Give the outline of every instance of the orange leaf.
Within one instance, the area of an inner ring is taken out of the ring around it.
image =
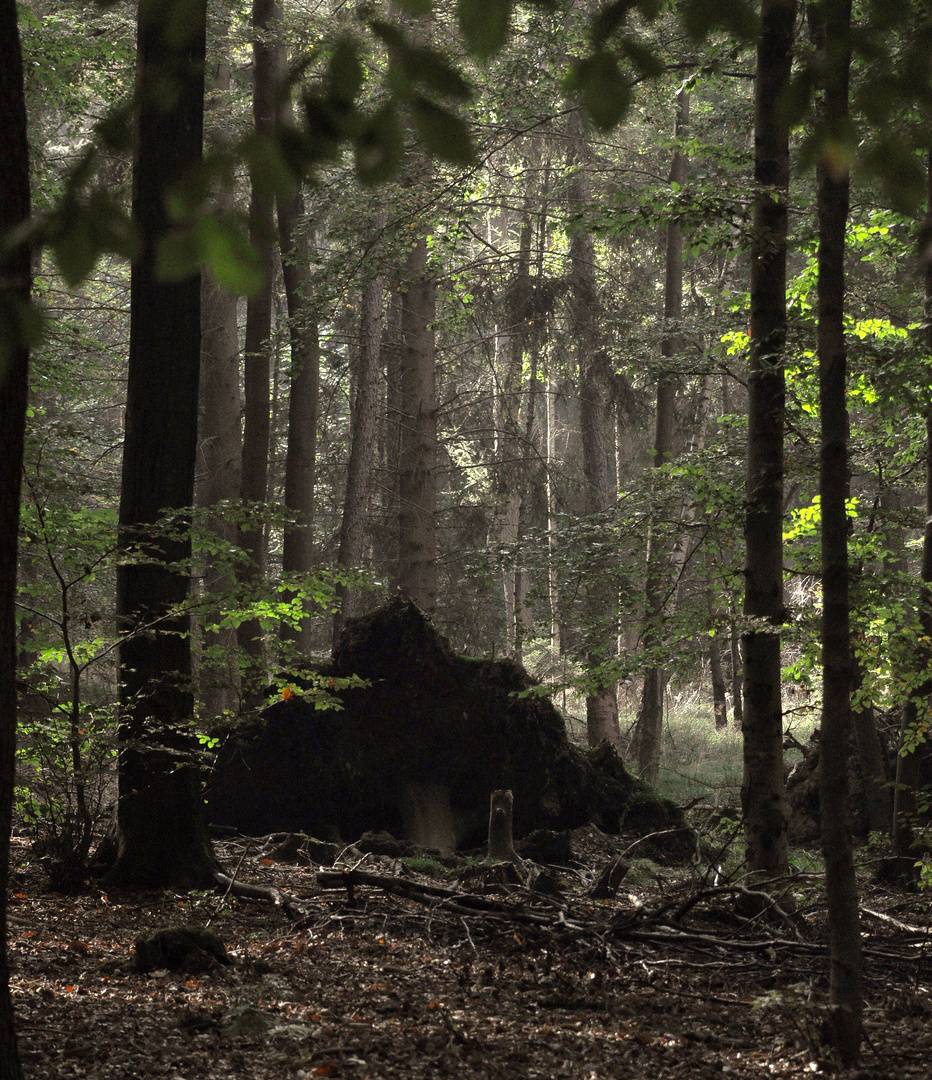
[[[314,1069],[312,1075],[316,1076],[329,1077],[337,1075],[338,1069],[337,1065],[333,1062],[329,1062]]]
[[[287,687],[282,689],[282,697],[284,701],[288,701],[295,696],[293,690]]]
[[[75,989],[74,985],[69,985],[65,987],[65,992],[73,992]]]
[[[271,866],[275,864],[275,861],[269,858],[264,858],[259,860],[261,865]]]

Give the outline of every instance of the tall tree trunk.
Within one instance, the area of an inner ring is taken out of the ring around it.
[[[639,775],[650,783],[656,783],[659,777],[663,716],[664,672],[652,658],[645,674],[635,736]],[[683,291],[683,235],[681,223],[674,217],[667,223],[665,263],[664,318],[667,328],[661,347],[662,357],[670,359],[680,352],[680,336],[671,328],[682,319]],[[660,550],[655,528],[648,532],[647,551],[646,608],[642,644],[648,657],[661,646],[663,635],[662,626],[667,602],[662,563],[665,553]],[[657,386],[653,467],[660,468],[670,462],[673,452],[673,429],[676,380],[668,370],[660,374]],[[682,88],[677,95],[677,112],[674,128],[675,147],[670,173],[670,183],[682,187],[686,179],[689,160],[678,145],[685,135],[689,120],[689,96]]]
[[[244,393],[245,399],[242,459],[242,499],[254,511],[267,500],[270,429],[270,357],[272,322],[272,238],[274,230],[272,199],[253,184],[249,212],[251,242],[257,254],[263,280],[260,289],[247,300],[244,352]],[[277,51],[269,36],[275,26],[276,0],[253,0],[252,15],[253,39],[253,118],[256,135],[267,135],[274,127]],[[261,700],[261,690],[266,681],[262,628],[258,619],[250,619],[241,624],[238,631],[239,643],[249,661],[244,676],[244,700],[255,707]],[[244,576],[245,584],[254,588],[265,573],[266,547],[264,525],[258,519],[243,531],[242,544],[249,557],[249,567]]]
[[[592,519],[606,511],[614,502],[614,487],[610,474],[606,438],[608,422],[607,363],[601,348],[594,245],[591,231],[580,225],[570,237],[571,283],[573,312],[571,324],[579,374],[580,420],[585,484],[584,512]],[[615,603],[611,587],[601,580],[602,575],[600,566],[589,566],[585,588],[586,628],[586,664],[592,674],[617,654],[617,628],[613,615]],[[616,687],[613,678],[602,676],[600,687],[586,695],[587,741],[591,747],[606,741],[620,747]],[[571,205],[584,213],[590,202],[587,166],[588,150],[581,114],[577,114],[571,153],[575,170],[570,189]]]
[[[913,689],[903,709],[900,746],[897,761],[894,795],[893,829],[894,847],[899,865],[899,876],[904,879],[916,878],[915,820],[918,809],[918,797],[921,780],[920,770],[923,754],[928,752],[929,735],[917,737],[924,726],[923,720],[932,705],[932,680],[928,675],[932,662],[932,648],[927,643],[932,640],[932,394],[928,391],[925,406],[926,441],[925,481],[925,511],[918,605],[920,632],[915,658],[915,671],[919,673],[919,685]],[[932,348],[932,260],[925,256],[925,310],[927,325],[926,336],[927,348]],[[932,229],[932,153],[928,160],[928,197],[925,224],[926,229]]]
[[[436,606],[437,590],[436,540],[437,464],[434,320],[436,284],[429,269],[427,242],[422,237],[412,249],[407,260],[405,289],[402,298],[402,338],[399,405],[401,427],[399,463],[399,590],[430,614]]]
[[[237,310],[237,297],[206,278],[202,284],[202,327],[199,428],[199,476],[196,493],[197,506],[210,507],[239,497],[242,453],[240,367]],[[237,710],[239,694],[236,631],[229,630],[205,631],[202,644],[203,655],[199,676],[203,715],[209,718]],[[235,587],[235,580],[228,561],[217,560],[208,554],[204,569],[204,588],[208,595],[230,595]],[[221,513],[211,515],[208,526],[215,535],[230,546],[239,542],[238,528]],[[208,622],[219,620],[219,607],[211,606],[204,619]]]
[[[743,710],[744,762],[742,801],[748,869],[771,877],[785,874],[788,868],[783,752],[780,632],[784,617],[783,578],[783,442],[785,395],[783,357],[786,335],[786,248],[789,171],[788,129],[780,114],[780,101],[789,82],[796,14],[796,0],[762,0],[755,86],[755,171],[754,228],[751,264],[750,361],[748,424],[745,599],[745,615],[770,624],[770,629],[754,629],[743,636],[745,673]]]
[[[144,546],[146,561],[122,563],[117,573],[117,619],[122,641],[118,655],[121,705],[117,855],[109,877],[119,885],[139,887],[208,888],[214,883],[215,864],[208,840],[189,724],[192,716],[190,621],[183,609],[189,597],[190,575],[182,569],[191,555],[188,535],[168,537],[153,529],[166,511],[192,505],[195,469],[200,348],[200,275],[177,282],[160,281],[155,274],[155,245],[168,229],[165,192],[201,159],[206,2],[193,9],[190,37],[182,43],[166,32],[163,13],[144,5],[139,17],[137,78],[147,87],[172,77],[179,89],[170,105],[150,94],[141,94],[132,210],[144,239],[144,252],[132,269],[129,359],[119,522],[123,547]]]
[[[360,320],[360,341],[356,392],[351,418],[351,440],[344,505],[337,562],[338,569],[348,569],[360,566],[363,560],[366,516],[369,498],[369,480],[372,467],[376,420],[379,406],[379,390],[382,326],[382,310],[385,284],[383,276],[377,276],[365,285],[362,297]],[[356,614],[357,591],[346,585],[339,585],[337,589],[339,608],[334,616],[332,647],[336,648],[343,625]],[[380,214],[372,226],[372,232],[377,233],[385,227],[385,216]]]
[[[289,401],[287,450],[285,468],[285,507],[295,518],[295,524],[285,527],[283,542],[283,574],[302,575],[310,573],[314,565],[313,529],[316,469],[316,447],[319,403],[320,353],[317,322],[311,309],[310,282],[310,238],[300,225],[304,201],[298,193],[292,200],[278,202],[278,219],[282,258],[282,266],[288,312],[291,353],[291,380]],[[283,625],[282,637],[291,641],[301,656],[309,656],[312,647],[310,618],[304,618],[298,631]]]
[[[851,726],[850,700],[852,677],[848,583],[848,526],[846,500],[849,488],[844,312],[845,290],[844,257],[849,195],[848,170],[837,150],[825,150],[817,171],[819,235],[818,264],[818,344],[821,428],[820,485],[823,614],[822,629],[823,701],[821,719],[820,798],[830,949],[830,997],[834,1047],[844,1068],[856,1064],[862,1035],[861,945],[857,893],[849,815],[848,742]],[[843,145],[848,112],[851,0],[825,0],[811,7],[814,38],[823,55],[826,80],[821,117],[830,136]]]
[[[29,353],[24,343],[13,338],[14,312],[19,305],[29,302],[31,287],[30,252],[23,244],[8,252],[0,267],[0,317],[7,329],[0,369],[0,1080],[22,1080],[10,990],[7,939],[7,905],[9,874],[9,851],[15,778],[16,712],[16,590],[19,520],[28,388]],[[0,0],[0,146],[0,251],[4,251],[7,233],[29,219],[30,213],[29,157],[22,59],[15,0]]]
[[[240,353],[238,323],[238,297],[206,277],[202,280],[201,303],[201,342],[200,403],[198,433],[199,459],[195,500],[199,507],[210,507],[240,497],[242,440],[241,417]],[[202,716],[212,718],[236,711],[239,703],[239,672],[236,630],[230,629],[204,632],[199,677]],[[219,560],[209,553],[204,560],[204,588],[208,595],[232,595],[236,579],[227,560]],[[220,58],[214,67],[210,84],[218,99],[210,98],[212,109],[218,107],[230,90],[229,40],[224,28],[215,45]],[[207,524],[213,534],[231,547],[239,542],[238,528],[224,514],[212,514]],[[220,609],[214,605],[205,615],[205,623],[219,622]],[[225,192],[221,198],[231,204],[232,196]]]
[[[531,313],[530,279],[531,228],[527,213],[529,198],[526,192],[524,221],[521,228],[515,277],[511,284],[505,316],[505,334],[496,335],[507,340],[507,349],[500,351],[507,353],[503,369],[497,367],[493,374],[497,390],[496,440],[498,449],[495,488],[497,541],[511,553],[503,568],[503,591],[505,611],[505,651],[507,656],[516,657],[521,635],[521,598],[518,594],[519,579],[517,550],[524,482],[521,459],[525,452],[521,420],[527,408],[523,404],[523,363],[528,340],[527,328]]]

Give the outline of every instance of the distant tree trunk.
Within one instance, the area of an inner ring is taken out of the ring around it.
[[[663,670],[652,657],[645,674],[635,736],[639,775],[654,785],[659,777],[663,720],[663,696],[665,681]],[[671,328],[682,319],[683,293],[683,232],[679,219],[671,218],[666,228],[664,315],[667,331],[661,344],[661,355],[668,359],[678,355],[681,346],[680,335]],[[656,530],[650,529],[647,544],[646,609],[642,642],[645,653],[650,656],[661,646],[663,635],[663,623],[667,601],[662,563],[666,553],[660,550]],[[667,370],[658,379],[656,401],[653,467],[660,468],[671,460],[673,452],[673,430],[676,381]],[[683,186],[687,177],[688,159],[678,145],[686,133],[689,120],[689,95],[682,88],[677,95],[677,113],[674,128],[675,147],[670,173],[670,183]]]
[[[557,566],[555,529],[557,512],[554,481],[555,459],[555,397],[557,390],[556,384],[548,377],[546,391],[546,459],[547,471],[546,482],[547,524],[548,603],[550,615],[550,646],[556,656],[562,655],[562,647],[560,625],[560,599],[559,574]]]
[[[521,419],[527,407],[523,405],[523,367],[528,338],[527,329],[531,312],[530,279],[531,231],[529,218],[525,215],[521,230],[515,276],[510,287],[505,316],[505,334],[499,335],[507,340],[506,358],[503,368],[493,372],[497,389],[496,432],[498,449],[495,488],[497,542],[512,553],[503,568],[503,591],[505,611],[505,654],[516,658],[520,643],[522,598],[519,594],[519,575],[517,567],[521,509],[525,485],[521,459],[525,451]],[[529,200],[526,195],[525,211]]]
[[[29,354],[24,344],[8,336],[4,343],[7,349],[0,367],[0,1080],[22,1080],[10,990],[7,942],[7,904],[9,877],[9,851],[15,778],[16,714],[16,595],[19,516],[28,389]],[[0,241],[30,217],[29,153],[22,61],[15,0],[0,0],[0,146]],[[31,287],[30,251],[21,244],[0,265],[0,318],[11,319],[14,306],[29,302]]]
[[[206,1],[191,12],[194,20],[190,38],[182,44],[165,34],[162,11],[144,7],[139,18],[137,79],[175,78],[179,88],[177,98],[167,107],[143,94],[138,121],[138,150],[135,164],[133,211],[145,241],[143,256],[132,267],[129,359],[119,522],[125,548],[139,544],[159,561],[121,564],[117,576],[117,616],[120,633],[119,672],[121,710],[116,860],[109,879],[125,887],[211,888],[217,867],[208,840],[190,723],[192,715],[190,619],[182,610],[188,599],[190,575],[176,568],[191,557],[188,536],[168,538],[152,530],[165,511],[192,505],[195,469],[200,348],[200,275],[178,282],[163,282],[155,276],[155,245],[169,227],[164,203],[166,190],[201,159]]]
[[[713,707],[716,729],[721,730],[727,728],[728,722],[726,687],[719,642],[719,637],[716,632],[709,640],[709,657],[710,673],[713,695]]]
[[[202,328],[199,425],[198,432],[200,463],[196,500],[199,506],[210,507],[239,497],[242,452],[240,366],[236,295],[227,292],[214,282],[205,279],[202,284]],[[214,632],[206,631],[202,642],[205,656],[199,674],[203,713],[209,719],[238,708],[239,689],[236,631],[231,629]],[[235,579],[228,565],[208,554],[205,561],[204,588],[209,595],[228,595],[235,589]],[[238,528],[222,514],[213,514],[208,523],[211,531],[229,545],[238,544]],[[206,616],[207,622],[219,615],[219,609],[213,606]]]
[[[282,270],[288,314],[291,362],[287,449],[285,468],[285,506],[296,518],[296,525],[285,527],[283,541],[283,574],[288,575],[309,574],[314,566],[314,525],[318,415],[319,411],[320,355],[318,324],[312,303],[310,255],[314,240],[309,224],[304,224],[304,198],[299,186],[291,198],[278,199],[277,216]],[[292,641],[301,656],[308,656],[312,647],[311,620],[307,617],[296,634],[288,624],[282,624],[281,638]],[[287,73],[287,55],[283,44],[278,44],[275,56],[277,80],[280,86]],[[293,109],[290,99],[279,104],[279,121],[291,122]]]
[[[205,277],[201,289],[201,363],[199,396],[198,461],[195,500],[199,507],[212,507],[240,496],[242,443],[241,422],[240,350],[238,324],[238,297]],[[198,673],[202,716],[209,719],[236,711],[239,703],[239,661],[236,632],[233,628],[203,632],[201,662]],[[211,73],[208,103],[210,110],[220,109],[231,88],[230,41],[224,26],[215,45],[218,58]],[[228,562],[208,554],[204,561],[204,589],[208,596],[233,595],[236,578]],[[239,543],[239,531],[225,514],[212,514],[207,524],[211,532],[231,547]],[[204,615],[205,624],[219,621],[219,607],[213,605]],[[223,203],[232,204],[232,193],[221,194]]]
[[[285,508],[296,517],[296,524],[285,527],[283,542],[283,574],[302,575],[310,573],[314,565],[313,531],[316,469],[316,448],[319,404],[320,352],[317,322],[311,308],[310,241],[300,222],[303,211],[303,199],[298,192],[293,199],[278,204],[278,220],[282,259],[282,266],[288,312],[291,355],[291,380],[289,400],[287,449],[285,467]],[[312,620],[306,617],[297,631],[286,625],[282,627],[282,638],[291,641],[301,656],[309,656],[312,646]]]
[[[263,278],[261,289],[247,300],[244,352],[244,392],[245,400],[242,460],[242,497],[247,507],[265,503],[267,495],[270,430],[270,359],[272,316],[272,238],[274,229],[272,200],[253,185],[249,211],[251,241],[257,254]],[[276,48],[268,37],[274,26],[276,11],[276,0],[253,0],[252,13],[253,39],[253,113],[255,132],[260,135],[269,134],[275,123]],[[240,645],[249,661],[244,677],[244,700],[252,706],[259,704],[266,679],[262,628],[258,619],[250,619],[241,624],[238,631]],[[245,575],[245,584],[255,586],[265,573],[265,530],[261,522],[256,522],[243,531],[242,544],[249,557],[249,568]]]
[[[337,562],[338,568],[349,569],[360,566],[363,560],[366,517],[377,415],[379,406],[379,387],[382,329],[382,311],[385,281],[378,275],[366,284],[363,291],[360,320],[360,341],[356,393],[351,418],[351,440],[344,505]],[[339,608],[334,614],[333,631],[333,646],[335,650],[344,623],[356,615],[357,590],[341,584],[337,589]],[[376,233],[384,228],[385,218],[381,215],[373,224],[372,232]]]
[[[788,864],[784,782],[780,631],[784,617],[783,580],[783,439],[785,396],[783,357],[786,334],[786,248],[789,171],[788,129],[780,115],[780,101],[789,82],[796,14],[796,0],[762,0],[755,86],[755,174],[754,227],[751,262],[750,359],[748,422],[745,601],[746,616],[768,622],[773,629],[748,631],[744,636],[744,767],[742,797],[747,864],[751,871],[774,877],[787,873]]]
[[[437,589],[436,540],[437,464],[434,320],[436,284],[428,265],[427,241],[421,238],[411,250],[407,261],[405,288],[402,297],[402,346],[400,360],[400,391],[398,404],[401,423],[399,473],[399,590],[426,612],[432,613],[436,605]]]
[[[606,441],[608,418],[606,359],[601,348],[594,245],[591,231],[579,225],[570,237],[572,332],[579,374],[580,424],[585,484],[584,511],[591,519],[604,512],[614,503],[614,486],[611,479]],[[586,630],[586,665],[593,674],[606,662],[615,658],[617,647],[617,628],[613,619],[614,597],[611,585],[600,580],[603,568],[590,565],[585,586]],[[602,677],[603,685],[586,696],[587,740],[591,747],[606,741],[620,747],[616,687],[614,679]],[[570,188],[571,206],[584,213],[590,202],[587,163],[588,151],[582,115],[577,112],[571,152],[575,169]]]
[[[821,721],[820,800],[829,932],[831,1020],[834,1046],[844,1068],[856,1065],[862,1036],[861,940],[859,926],[858,899],[849,816],[848,739],[850,734],[852,669],[848,585],[848,526],[846,502],[849,486],[844,313],[845,287],[844,258],[849,196],[849,172],[826,152],[817,170],[819,234],[818,265],[818,342],[821,431],[820,482],[823,611],[822,624],[823,698]],[[814,38],[823,55],[826,78],[822,118],[830,131],[843,140],[847,121],[850,56],[851,0],[826,0],[811,7]]]
[[[743,730],[743,667],[740,646],[740,638],[732,621],[730,636],[731,679],[733,718],[735,727]]]

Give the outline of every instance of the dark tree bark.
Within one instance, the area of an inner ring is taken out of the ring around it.
[[[369,495],[369,480],[372,467],[376,419],[378,414],[384,279],[380,275],[366,284],[363,291],[360,320],[360,342],[356,392],[351,419],[351,442],[337,565],[344,570],[358,567],[363,561],[366,513]],[[341,584],[337,590],[339,609],[334,615],[333,644],[335,649],[344,623],[356,615],[356,591]],[[384,216],[373,223],[372,233],[376,233],[384,227]]]
[[[4,151],[0,156],[0,315],[8,350],[0,364],[0,1080],[22,1080],[10,991],[7,943],[7,904],[9,873],[9,841],[12,824],[16,730],[16,629],[15,614],[20,501],[28,388],[29,354],[24,344],[16,340],[13,331],[16,308],[29,301],[31,286],[30,251],[23,245],[7,250],[6,233],[30,218],[29,156],[22,61],[15,0],[0,0],[0,141]]]
[[[190,540],[181,520],[170,537],[154,528],[166,510],[191,506],[194,488],[200,348],[200,275],[175,283],[156,278],[155,247],[168,228],[164,199],[169,188],[201,159],[206,3],[196,9],[190,37],[183,44],[163,33],[162,13],[144,4],[139,17],[137,75],[142,90],[134,180],[133,213],[144,239],[144,252],[132,269],[130,345],[119,522],[124,548],[140,545],[154,560],[127,562],[118,568],[117,613],[122,642],[119,657],[121,707],[117,854],[110,879],[131,887],[210,888],[216,867],[209,844],[189,724],[193,713],[189,619],[185,611],[191,576],[182,568],[190,557]],[[154,89],[168,76],[178,91],[167,100]]]
[[[244,352],[244,416],[241,484],[244,503],[253,507],[265,503],[267,495],[270,428],[270,396],[272,305],[272,238],[274,234],[273,201],[267,194],[258,192],[254,184],[249,211],[251,241],[257,253],[263,277],[262,287],[247,300]],[[252,15],[253,35],[253,117],[256,134],[266,135],[273,129],[275,121],[276,48],[270,38],[276,14],[276,0],[253,0]],[[261,688],[265,683],[265,661],[261,624],[252,618],[241,624],[238,631],[239,642],[250,663],[244,676],[245,700],[254,705],[261,701]],[[245,575],[246,585],[258,582],[265,572],[266,550],[265,530],[260,522],[243,531],[242,544],[249,557],[249,568]]]
[[[406,267],[406,284],[402,299],[402,338],[399,406],[401,427],[399,465],[399,590],[426,612],[434,612],[437,594],[436,537],[437,463],[434,319],[436,284],[428,266],[427,241],[421,238],[411,250]]]
[[[899,865],[899,875],[903,880],[916,878],[915,818],[918,808],[918,797],[921,780],[920,770],[923,754],[928,751],[928,735],[916,745],[916,732],[932,701],[932,681],[928,674],[932,665],[932,650],[926,642],[932,640],[932,394],[925,402],[926,444],[925,483],[925,520],[923,536],[918,615],[921,630],[914,663],[919,685],[914,688],[903,709],[900,752],[897,761],[894,795],[893,828],[894,849]],[[927,346],[932,346],[932,260],[925,256],[925,309],[927,324],[926,336]],[[925,229],[932,229],[932,154],[928,161],[928,190]]]
[[[849,198],[849,171],[827,149],[817,169],[819,237],[818,260],[818,344],[821,428],[820,483],[823,611],[822,628],[823,701],[821,718],[820,801],[830,944],[830,997],[834,1047],[844,1067],[856,1065],[862,1036],[861,945],[853,851],[849,817],[848,740],[851,729],[851,700],[852,671],[848,585],[848,525],[846,503],[849,485],[846,379],[847,362],[844,332],[845,275],[844,271],[845,237]],[[848,112],[851,0],[825,0],[811,8],[814,38],[823,55],[826,83],[821,113],[830,137],[842,139]]]
[[[639,775],[650,783],[656,783],[659,777],[663,720],[664,672],[653,661],[645,673],[635,736]],[[664,315],[668,328],[661,345],[661,355],[669,360],[680,351],[680,337],[668,329],[682,319],[683,293],[683,231],[679,221],[673,217],[667,224],[665,260]],[[665,553],[659,550],[657,533],[651,528],[647,542],[646,608],[642,644],[647,655],[661,645],[665,610],[667,603],[662,562]],[[660,468],[671,460],[673,452],[673,432],[676,379],[666,370],[657,381],[653,467]],[[689,120],[689,97],[684,89],[677,94],[677,112],[674,128],[674,139],[677,143],[685,136]],[[669,180],[682,187],[687,177],[688,159],[677,145],[674,151]]]
[[[755,87],[755,184],[754,229],[751,265],[750,357],[747,477],[745,615],[770,625],[767,629],[754,629],[743,636],[745,670],[743,712],[744,756],[742,799],[747,862],[751,871],[770,876],[785,875],[788,865],[783,759],[780,629],[784,618],[783,575],[783,453],[785,390],[783,357],[786,335],[786,247],[789,174],[788,130],[780,115],[780,102],[790,77],[796,10],[795,0],[762,0]]]

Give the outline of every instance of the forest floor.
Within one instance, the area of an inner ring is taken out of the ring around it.
[[[245,880],[283,888],[299,910],[215,895],[125,894],[95,888],[74,897],[51,893],[27,838],[14,838],[10,936],[13,992],[23,1061],[28,1080],[87,1078],[343,1078],[500,1077],[596,1080],[819,1075],[838,1072],[819,1046],[827,983],[823,909],[814,878],[794,883],[800,906],[796,919],[743,920],[733,912],[733,893],[682,869],[635,865],[611,900],[592,900],[588,894],[599,866],[629,843],[588,829],[573,837],[579,868],[543,876],[550,890],[536,891],[508,883],[508,873],[478,870],[466,878],[427,863],[408,864],[372,855],[351,860],[374,877],[351,889],[322,887],[318,866],[275,862],[259,841],[218,843],[218,852]],[[925,898],[872,888],[862,897],[866,972],[866,1042],[858,1077],[928,1077],[932,1071],[932,925]],[[165,926],[205,926],[208,922],[230,950],[232,966],[198,964],[186,972],[133,970],[134,940],[141,934]],[[389,892],[374,875],[401,883]]]

